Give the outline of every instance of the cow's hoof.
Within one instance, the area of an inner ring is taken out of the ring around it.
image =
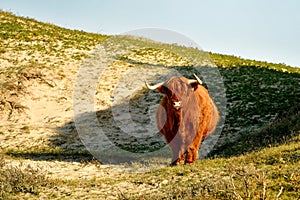
[[[172,166],[176,166],[180,164],[180,162],[176,161],[173,162],[169,165]]]
[[[194,164],[193,160],[192,162],[187,161],[186,160],[185,165],[193,165]]]

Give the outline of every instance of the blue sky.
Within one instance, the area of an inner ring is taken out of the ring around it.
[[[296,0],[218,0],[188,0],[184,1],[174,0],[152,0],[150,1],[132,0],[32,0],[0,0],[0,9],[10,11],[18,15],[34,18],[40,21],[51,23],[68,28],[107,34],[118,34],[136,29],[153,27],[171,30],[182,34],[190,38],[200,45],[204,50],[255,59],[278,63],[285,63],[294,66],[300,67],[300,1]]]

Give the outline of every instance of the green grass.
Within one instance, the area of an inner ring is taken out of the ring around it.
[[[227,158],[222,158],[206,159],[199,161],[193,166],[180,166],[172,168],[167,168],[156,172],[150,173],[150,179],[154,178],[159,180],[168,179],[169,183],[165,188],[161,195],[157,195],[154,199],[166,196],[171,199],[176,194],[178,198],[193,199],[197,198],[202,199],[212,198],[223,199],[239,199],[235,193],[240,195],[243,199],[260,199],[260,195],[263,195],[269,199],[275,199],[282,187],[284,188],[284,192],[281,196],[282,199],[295,199],[299,198],[299,191],[300,187],[299,183],[300,173],[299,163],[300,159],[300,150],[299,135],[291,137],[289,141],[275,147],[265,147],[255,151],[245,153],[241,152],[236,152],[238,155]],[[239,142],[228,145],[233,147],[238,146]],[[264,186],[266,191],[263,191]]]
[[[21,42],[27,42],[28,46],[34,47],[40,51],[46,51],[47,53],[47,48],[43,45],[39,44],[39,42],[50,43],[50,46],[48,50],[52,53],[57,49],[59,45],[56,41],[62,41],[62,47],[66,49],[66,48],[87,49],[89,50],[109,37],[104,35],[82,32],[84,31],[72,30],[58,27],[54,25],[42,23],[30,18],[21,18],[13,15],[4,11],[0,11],[1,24],[0,29],[0,39],[5,40],[9,39],[12,40],[16,40],[20,42],[20,47],[15,47],[16,49],[21,48],[26,48],[26,45],[22,44]],[[34,42],[34,45],[30,44],[30,42]]]
[[[296,68],[291,66],[286,65],[283,63],[277,63],[279,64],[269,62],[252,60],[248,59],[244,59],[240,57],[218,54],[210,52],[209,53],[209,54],[214,63],[219,67],[226,68],[231,68],[243,66],[265,68],[283,72],[292,73],[298,73],[300,72],[300,68]]]
[[[274,147],[279,146],[283,144],[289,143],[290,141],[299,142],[299,140],[296,140],[300,133],[300,109],[299,105],[295,104],[295,106],[292,106],[285,111],[279,114],[274,121],[271,122],[264,126],[260,129],[254,132],[247,133],[243,134],[240,138],[232,142],[227,143],[222,145],[214,150],[210,155],[216,156],[229,157],[229,156],[245,154],[245,153],[258,151],[267,147]],[[293,154],[289,156],[293,158],[298,162],[300,161],[300,152],[295,152],[297,154]]]
[[[227,110],[228,113],[226,117],[225,127],[223,129],[223,135],[230,134],[234,132],[238,132],[242,134],[254,132],[265,126],[277,117],[277,115],[290,109],[299,103],[300,95],[300,87],[298,87],[300,78],[300,73],[291,73],[281,72],[261,67],[241,66],[242,67],[228,68],[220,68],[220,73],[223,77],[225,88],[226,86]]]
[[[128,194],[122,194],[123,199],[136,199],[140,197],[143,199],[274,199],[278,196],[282,199],[296,199],[300,197],[299,193],[300,189],[299,180],[300,176],[299,157],[299,143],[294,141],[290,143],[276,147],[270,148],[266,148],[260,151],[229,158],[225,158],[207,159],[196,162],[194,166],[185,166],[169,167],[158,171],[140,175],[130,180],[138,185],[145,184],[154,185],[159,188],[159,192],[148,195],[133,195],[128,192]],[[294,157],[289,156],[294,155]]]

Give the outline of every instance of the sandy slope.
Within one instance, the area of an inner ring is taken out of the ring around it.
[[[150,66],[148,68],[140,69],[138,64],[133,64],[123,61],[113,60],[112,64],[105,69],[105,73],[101,74],[101,77],[93,76],[95,71],[95,66],[82,64],[87,61],[67,59],[74,53],[70,50],[63,65],[55,68],[46,68],[42,70],[42,75],[43,79],[32,79],[21,82],[25,85],[26,92],[19,97],[21,104],[27,108],[22,113],[14,113],[10,119],[2,118],[0,128],[1,151],[14,153],[12,155],[18,154],[18,158],[12,158],[6,157],[8,165],[19,166],[29,166],[40,169],[44,172],[52,179],[67,180],[73,180],[77,181],[81,180],[104,179],[114,177],[122,178],[123,165],[117,166],[103,165],[94,162],[88,163],[84,162],[80,162],[80,158],[70,158],[62,157],[52,160],[47,157],[47,152],[52,152],[58,149],[70,151],[84,151],[85,148],[78,137],[74,122],[74,106],[78,106],[73,102],[74,87],[80,68],[87,67],[87,72],[83,75],[94,77],[89,79],[88,86],[97,82],[94,92],[94,98],[92,104],[96,111],[106,110],[112,106],[116,106],[126,98],[136,95],[144,88],[144,80],[153,80],[153,77],[169,73],[169,69],[160,69],[159,71]],[[150,191],[158,186],[147,186],[142,185],[138,186],[122,181],[118,183],[105,185],[92,191],[85,191],[82,189],[78,189],[78,193],[74,192],[74,188],[57,188],[56,192],[60,195],[70,192],[76,196],[82,196],[89,195],[97,197],[110,195],[116,197],[121,191]],[[168,56],[160,53],[158,59],[166,65],[181,65],[185,60],[170,60]],[[128,119],[119,118],[119,126],[123,127],[127,125],[121,123]],[[118,116],[123,111],[121,107],[115,110],[115,115]],[[11,64],[5,60],[1,60],[1,67]],[[165,159],[159,167],[166,166],[169,160]],[[126,135],[118,138],[119,141],[127,141]],[[33,156],[26,156],[26,152],[33,153],[38,153]],[[150,132],[154,128],[152,115],[152,122]],[[153,62],[153,56],[149,56],[150,62]],[[156,108],[151,110],[153,116]],[[111,190],[116,187],[120,189],[117,190]],[[147,62],[143,56],[142,61]],[[140,132],[142,133],[147,135],[147,132]],[[25,58],[27,54],[23,52]],[[136,116],[141,116],[137,112]],[[105,122],[101,126],[106,126]],[[90,54],[87,50],[85,53]],[[55,62],[54,58],[51,62]],[[160,98],[155,94],[156,98]]]

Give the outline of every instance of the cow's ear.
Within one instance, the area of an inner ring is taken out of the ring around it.
[[[163,93],[161,94],[166,94],[167,90],[166,92],[166,87],[165,87],[162,85],[157,88],[158,92]]]
[[[171,90],[168,89],[168,87],[166,87],[163,85],[161,86],[160,86],[157,88],[159,92],[168,96],[171,96],[172,94]]]
[[[197,82],[189,84],[191,85],[191,86],[194,90],[195,91],[198,87],[199,83]]]

